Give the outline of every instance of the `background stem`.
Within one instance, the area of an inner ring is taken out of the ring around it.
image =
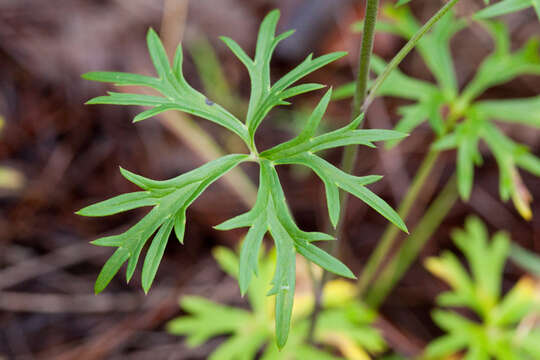
[[[376,248],[368,260],[358,282],[358,291],[360,296],[363,294],[369,284],[373,279],[377,270],[388,253],[400,231],[398,228],[391,224],[388,224]],[[430,151],[425,157],[416,174],[407,192],[398,209],[398,213],[405,222],[414,202],[417,198],[439,157],[439,151]]]
[[[379,307],[395,285],[402,277],[419,253],[425,244],[431,237],[440,225],[457,200],[458,198],[456,175],[454,173],[443,189],[435,199],[428,209],[423,217],[411,234],[405,241],[399,250],[385,269],[369,293],[366,300],[368,304],[374,308]]]

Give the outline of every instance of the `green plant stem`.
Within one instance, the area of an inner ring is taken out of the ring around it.
[[[383,301],[410,266],[421,250],[440,225],[459,197],[457,189],[456,175],[454,173],[446,184],[443,189],[435,199],[426,212],[422,219],[415,228],[410,236],[405,241],[399,250],[385,269],[369,293],[366,300],[368,304],[374,308],[379,307]]]
[[[398,228],[390,224],[386,228],[376,248],[368,260],[363,270],[358,282],[358,292],[361,297],[367,287],[373,279],[377,270],[388,253],[400,231]],[[405,222],[414,202],[417,198],[439,157],[440,152],[436,151],[430,151],[424,158],[409,188],[398,209],[398,213]]]
[[[377,77],[370,90],[369,94],[361,107],[361,111],[365,111],[371,104],[375,98],[378,90],[382,84],[390,74],[414,48],[418,42],[423,36],[426,33],[432,28],[434,24],[438,22],[459,0],[451,0],[446,4],[433,16],[424,24],[404,46],[393,58],[388,64],[382,73]]]
[[[356,85],[353,102],[352,120],[362,113],[362,105],[364,102],[367,95],[368,82],[369,78],[369,72],[375,32],[375,28],[377,20],[379,4],[379,0],[368,0],[366,4],[365,17],[361,47],[357,73]]]
[[[367,95],[369,72],[375,32],[375,27],[377,20],[379,5],[379,0],[366,0],[365,19],[360,51],[360,55],[357,74],[356,84],[351,115],[351,121],[361,114],[363,104]],[[322,295],[323,289],[330,276],[328,272],[324,271],[319,282],[313,285],[315,301],[311,318],[307,341],[313,343],[315,330],[318,317],[322,307]],[[340,200],[341,216],[335,231],[336,239],[331,246],[330,253],[334,255],[340,249],[340,241],[342,237],[345,211],[347,203],[348,197],[346,192],[340,190]],[[354,167],[358,154],[358,146],[349,146],[344,149],[341,169],[347,173],[351,173]]]

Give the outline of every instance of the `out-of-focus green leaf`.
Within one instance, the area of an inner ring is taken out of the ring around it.
[[[509,39],[508,30],[506,26],[502,23],[494,22],[486,22],[487,28],[492,35],[495,41],[495,49],[493,53],[486,58],[480,66],[474,78],[466,87],[463,91],[460,101],[468,104],[488,88],[507,82],[518,76],[527,74],[536,75],[540,75],[540,60],[539,47],[540,43],[538,39],[532,38],[526,43],[524,47],[517,51],[512,53],[509,48],[509,42],[501,39]]]
[[[517,244],[513,243],[511,246],[510,255],[511,260],[524,269],[530,272],[536,276],[540,277],[540,255],[534,253],[523,248]]]
[[[540,128],[540,96],[520,99],[508,99],[484,101],[478,101],[473,106],[474,110],[481,116],[485,118],[489,118],[510,123],[518,123],[539,128]]]
[[[505,296],[501,296],[501,285],[504,267],[510,248],[510,239],[503,233],[495,234],[490,243],[485,225],[477,218],[471,217],[466,220],[465,230],[456,230],[452,236],[456,245],[464,253],[468,263],[471,275],[453,254],[447,252],[438,258],[430,258],[426,263],[427,268],[434,274],[448,283],[452,290],[439,296],[437,300],[440,305],[446,306],[467,307],[479,317],[479,321],[470,320],[455,312],[443,310],[435,310],[432,315],[436,324],[445,331],[445,335],[430,343],[425,351],[428,359],[436,359],[458,354],[465,350],[465,359],[524,359],[535,358],[540,355],[540,348],[528,347],[522,340],[528,332],[536,334],[536,329],[524,331],[520,328],[520,323],[527,317],[540,310],[540,297],[534,293],[537,286],[530,277],[520,280]]]
[[[475,18],[480,19],[486,19],[495,17],[523,10],[532,6],[540,19],[540,4],[538,0],[502,0],[479,11],[474,15]]]

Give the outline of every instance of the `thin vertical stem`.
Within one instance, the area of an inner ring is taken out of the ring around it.
[[[351,116],[351,120],[356,118],[362,112],[362,105],[366,99],[367,93],[370,63],[373,50],[374,37],[379,5],[379,0],[367,0],[366,5],[364,26],[356,81],[356,85]],[[328,272],[324,271],[319,282],[313,286],[315,299],[314,309],[312,313],[310,327],[308,335],[308,342],[313,343],[315,330],[317,321],[322,305],[322,294],[324,287],[330,276]],[[347,193],[340,191],[340,198],[341,216],[335,233],[337,236],[331,247],[330,251],[333,255],[339,250],[339,243],[343,233],[344,214],[347,202]],[[352,171],[358,155],[358,146],[350,146],[345,148],[342,163],[342,169],[349,173]]]
[[[367,95],[368,82],[371,57],[373,51],[373,47],[375,31],[375,27],[377,20],[379,4],[379,0],[367,0],[363,32],[357,76],[356,83],[356,89],[354,94],[353,107],[351,118],[353,119],[360,115],[362,105]]]

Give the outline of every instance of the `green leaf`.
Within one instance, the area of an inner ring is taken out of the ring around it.
[[[270,281],[271,264],[267,261],[259,265],[259,255],[264,236],[269,232],[276,246],[276,262],[270,294],[276,296],[276,342],[281,349],[288,339],[294,298],[297,254],[340,276],[354,278],[354,274],[340,261],[316,246],[311,242],[335,239],[326,233],[301,231],[288,207],[275,165],[295,162],[310,166],[325,183],[329,213],[333,226],[338,224],[340,207],[339,188],[350,191],[406,232],[405,224],[385,202],[364,186],[379,180],[379,176],[357,177],[344,173],[312,153],[352,144],[373,147],[376,141],[396,141],[407,135],[393,130],[357,130],[364,116],[359,116],[346,126],[317,136],[317,130],[332,96],[331,88],[322,98],[299,135],[291,140],[259,154],[255,146],[255,132],[270,110],[279,105],[288,105],[287,99],[325,87],[315,83],[297,84],[303,77],[344,56],[343,52],[328,54],[315,58],[311,55],[275,82],[271,84],[270,65],[272,55],[279,42],[292,35],[292,30],[279,35],[275,34],[280,14],[276,9],[266,16],[260,27],[255,54],[252,60],[231,38],[221,38],[248,70],[251,81],[251,94],[245,123],[189,85],[182,72],[183,54],[181,44],[177,47],[172,66],[158,36],[151,28],[147,35],[147,46],[158,77],[151,77],[125,73],[93,72],[83,75],[86,79],[117,84],[149,87],[158,91],[160,95],[133,94],[112,92],[88,101],[89,104],[135,105],[149,107],[133,118],[136,123],[169,110],[179,110],[221,125],[242,138],[250,151],[249,155],[228,155],[172,179],[159,181],[146,178],[121,168],[120,172],[129,181],[140,187],[142,191],[121,195],[84,208],[78,213],[87,216],[106,216],[145,206],[152,206],[151,210],[138,222],[125,232],[95,240],[94,245],[117,248],[98,277],[95,291],[102,291],[126,261],[126,280],[130,280],[135,273],[140,256],[149,240],[153,236],[142,268],[142,283],[145,293],[149,290],[154,280],[172,230],[183,244],[187,209],[207,187],[237,165],[246,161],[257,162],[260,168],[259,188],[256,202],[252,209],[215,227],[220,230],[249,227],[238,259],[230,250],[220,249],[214,255],[226,272],[238,278],[242,295],[247,294],[254,309],[260,312],[265,310],[264,299],[260,295],[263,285],[258,282],[250,286],[252,275],[262,274],[261,278]],[[240,326],[250,321],[244,312],[236,312],[223,308],[213,311],[214,304],[191,298],[182,303],[183,308],[194,316],[171,324],[171,331],[187,334],[189,344],[200,344],[210,337],[230,333],[234,335],[210,358],[235,358],[244,347],[253,356],[267,334],[268,325],[254,330],[261,337],[253,342],[242,336],[246,330]],[[412,98],[425,99],[425,93],[436,91],[432,85],[397,74],[394,83],[402,85],[401,96],[413,92]],[[296,349],[304,354],[322,353],[297,345]],[[211,76],[202,80],[208,89]],[[392,87],[382,87],[382,91],[393,92]],[[207,66],[197,60],[200,68]],[[213,90],[207,89],[212,96]]]
[[[264,236],[268,229],[267,229],[265,216],[261,216],[260,215],[249,230],[243,243],[240,255],[240,269],[242,269],[239,275],[239,284],[242,296],[247,292],[251,279],[252,274],[258,275],[258,264],[259,252]]]
[[[161,97],[148,95],[108,92],[108,96],[102,96],[94,98],[86,102],[86,104],[103,104],[126,105],[154,106],[164,105],[169,104],[167,100]]]
[[[479,11],[473,16],[477,19],[486,19],[503,15],[519,11],[534,5],[533,4],[533,0],[504,0],[498,2]]]
[[[107,216],[141,207],[152,206],[157,205],[158,199],[152,196],[152,193],[148,191],[139,191],[120,195],[110,199],[86,207],[75,213],[82,216],[96,217],[101,216]]]
[[[168,332],[178,335],[187,335],[187,344],[191,347],[199,346],[211,338],[219,335],[230,334],[240,330],[244,324],[249,321],[250,315],[247,311],[225,306],[212,302],[201,297],[189,296],[184,296],[181,301],[181,306],[183,310],[191,314],[191,316],[178,318],[171,321],[167,324],[167,328]]]
[[[507,82],[519,76],[527,74],[536,75],[540,75],[540,56],[538,51],[540,43],[538,39],[531,38],[519,51],[511,53],[508,47],[508,41],[503,41],[500,39],[509,39],[508,29],[503,23],[487,22],[485,24],[489,32],[494,39],[496,47],[495,51],[484,60],[473,79],[464,90],[460,102],[469,103],[487,89],[494,86]]]
[[[142,112],[135,116],[133,120],[133,124],[138,122],[155,116],[158,115],[163,112],[170,110],[181,110],[177,105],[173,104],[166,104],[162,105],[158,105],[151,109]]]
[[[332,256],[311,243],[305,242],[296,242],[296,250],[307,259],[314,263],[331,272],[344,277],[352,279],[356,279],[355,275],[351,271],[348,267],[346,267],[343,263]]]
[[[426,349],[426,355],[431,358],[443,358],[459,352],[459,351],[467,346],[467,340],[464,336],[446,335],[440,337],[429,343],[428,347]]]
[[[540,256],[530,251],[523,248],[515,243],[511,244],[510,256],[511,260],[519,266],[531,273],[537,276],[540,276]]]
[[[474,103],[473,108],[481,116],[485,118],[497,120],[510,123],[518,123],[535,127],[540,128],[540,96],[522,99],[505,99],[486,101],[479,101]]]
[[[171,218],[170,220],[163,224],[155,236],[148,250],[144,263],[142,271],[142,287],[147,294],[153,282],[164,253],[167,243],[173,227],[173,222]]]
[[[141,75],[128,73],[118,72],[89,72],[82,75],[82,78],[88,80],[102,82],[107,82],[112,83],[117,86],[147,86],[158,90],[161,86],[161,82],[157,79],[152,77]]]
[[[461,139],[458,146],[457,159],[457,170],[458,190],[461,197],[464,201],[469,201],[470,196],[473,185],[474,173],[474,159],[476,155],[476,137]]]
[[[165,80],[170,83],[174,83],[175,81],[174,76],[171,69],[167,55],[162,43],[157,34],[151,27],[147,33],[147,44],[150,55],[158,76],[163,80]]]
[[[466,359],[520,359],[524,349],[522,340],[514,341],[522,336],[522,324],[538,310],[538,301],[534,294],[534,280],[525,277],[501,299],[501,285],[503,278],[503,269],[508,255],[510,240],[504,233],[496,233],[490,242],[486,226],[477,218],[471,217],[466,220],[465,230],[457,230],[452,235],[455,244],[464,253],[472,276],[468,275],[456,256],[447,252],[440,258],[430,258],[426,264],[429,270],[449,283],[452,290],[439,296],[436,302],[445,306],[467,307],[477,314],[476,319],[472,320],[456,312],[439,310],[433,312],[432,317],[436,324],[446,332],[443,336],[429,344],[426,350],[426,355],[431,358],[440,358],[455,355],[461,352],[467,352]]]
[[[517,149],[517,145],[491,124],[485,124],[482,134],[482,137],[495,157],[499,168],[499,190],[501,198],[505,201],[508,200],[515,189],[513,180],[514,162],[513,155]]]
[[[286,229],[284,228],[273,211],[268,218],[270,232],[275,240],[277,255],[277,262],[274,277],[272,281],[273,286],[268,295],[276,295],[275,311],[276,323],[276,342],[279,349],[283,348],[287,341],[289,333],[294,299],[296,271],[296,261],[294,247],[294,241]]]
[[[238,278],[238,271],[239,265],[238,258],[234,252],[230,248],[219,246],[213,249],[212,253],[215,259],[218,263],[221,269],[230,276],[234,278]]]
[[[127,261],[130,255],[128,250],[125,248],[119,247],[113,254],[105,264],[99,274],[95,283],[94,290],[96,294],[102,292],[119,270],[122,265]]]
[[[185,231],[186,222],[186,218],[185,209],[180,209],[175,216],[174,223],[174,231],[177,238],[180,243],[183,244]]]

